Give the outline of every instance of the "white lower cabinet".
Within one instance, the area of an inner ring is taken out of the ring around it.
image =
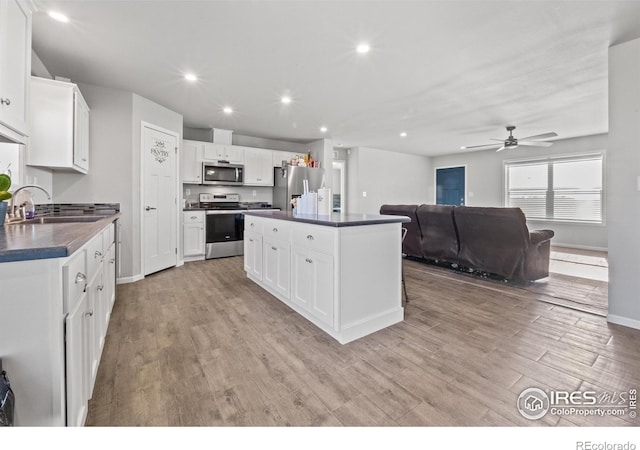
[[[183,211],[183,255],[186,257],[204,257],[205,253],[205,211]]]
[[[83,293],[73,310],[67,316],[65,320],[66,336],[66,384],[74,388],[67,388],[66,420],[68,426],[83,426],[88,412],[89,372],[90,367],[88,338],[89,328],[87,321],[88,317],[87,294]]]
[[[286,299],[290,299],[291,259],[290,253],[291,247],[290,242],[268,237],[263,237],[263,252],[262,252],[263,266],[262,271],[264,284],[282,296]]]
[[[115,263],[114,224],[111,224],[71,257],[70,261],[63,267],[64,285],[64,305],[68,310],[65,322],[66,384],[66,420],[68,426],[83,426],[86,418],[89,398],[91,399],[104,346],[109,321],[115,297]]]
[[[262,266],[263,268],[263,258],[262,235],[257,233],[248,231],[245,228],[244,241],[244,270],[258,280],[262,280],[263,276]]]
[[[333,290],[334,285],[333,266],[333,256],[296,245],[292,249],[291,277],[292,285],[292,302],[304,308],[316,319],[329,326],[333,326],[334,303]]]

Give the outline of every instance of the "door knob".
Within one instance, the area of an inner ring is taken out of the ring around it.
[[[158,208],[147,206],[145,209],[146,211],[155,210]]]

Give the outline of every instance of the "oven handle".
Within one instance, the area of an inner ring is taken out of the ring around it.
[[[208,210],[207,209],[206,214],[207,215],[226,214],[244,214],[242,213],[246,210]]]

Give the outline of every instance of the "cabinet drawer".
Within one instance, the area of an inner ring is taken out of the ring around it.
[[[184,212],[183,213],[183,218],[184,224],[195,223],[204,223],[205,219],[205,215],[204,211],[186,211]]]
[[[86,251],[83,249],[76,252],[69,261],[63,268],[64,310],[65,314],[73,310],[74,306],[79,300],[85,291],[88,280],[88,276],[86,268]]]
[[[99,265],[102,260],[104,254],[103,239],[103,233],[100,233],[90,241],[87,245],[87,253],[86,257],[87,263],[87,272],[86,274],[89,280],[93,277]]]
[[[281,220],[269,220],[264,222],[263,229],[264,236],[281,240],[288,241],[290,240],[292,227],[291,224]]]
[[[334,254],[334,230],[328,229],[325,227],[303,225],[305,226],[296,226],[293,230],[293,241],[294,245],[299,245],[328,254]]]
[[[266,220],[260,218],[254,217],[256,216],[245,215],[245,221],[244,219],[245,227],[245,232],[249,232],[258,234],[262,235],[263,231],[263,227]]]

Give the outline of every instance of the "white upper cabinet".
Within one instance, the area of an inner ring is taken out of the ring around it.
[[[187,140],[183,140],[181,152],[181,182],[185,183],[200,184],[202,183],[202,162],[205,143],[203,142]]]
[[[243,164],[245,160],[244,147],[225,144],[207,143],[204,144],[204,160],[209,161],[227,162],[233,164]]]
[[[29,80],[31,69],[31,25],[32,15],[31,2],[16,0],[0,0],[0,135],[20,143],[25,143],[29,132],[28,120],[29,116]]]
[[[89,169],[89,109],[76,84],[42,78],[31,77],[31,101],[30,122],[32,130],[27,160],[27,165],[45,167],[55,170],[72,171],[87,173]]]
[[[244,149],[245,161],[245,175],[244,184],[254,186],[273,186],[274,181],[273,162],[273,151],[269,150],[247,147]]]

